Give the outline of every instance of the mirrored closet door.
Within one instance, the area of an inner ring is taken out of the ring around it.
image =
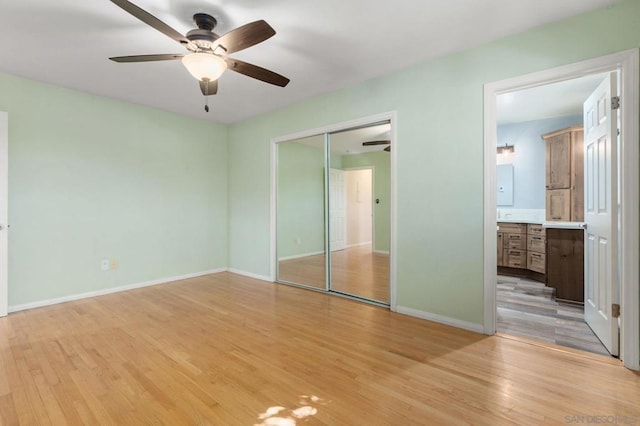
[[[279,143],[277,149],[277,279],[281,282],[327,290],[326,268],[325,201],[325,139],[324,134],[312,137]]]
[[[389,303],[389,255],[390,233],[390,154],[391,147],[390,123],[386,122],[365,127],[332,133],[328,135],[329,153],[329,240],[330,254],[329,283],[332,291],[387,304]]]
[[[365,126],[277,144],[277,281],[341,294],[385,305],[389,305],[391,167],[390,154],[391,149],[390,122],[382,122]]]

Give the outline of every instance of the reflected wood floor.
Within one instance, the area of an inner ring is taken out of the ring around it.
[[[561,304],[555,301],[554,289],[532,280],[503,276],[498,276],[497,285],[497,331],[506,334],[528,338],[603,355],[610,356],[609,353],[585,322],[583,307],[566,304]]]
[[[332,290],[371,299],[385,303],[389,303],[389,255],[372,252],[372,244],[366,244],[331,252],[332,272]],[[307,285],[318,288],[325,289],[325,256],[322,254],[281,261],[279,265],[280,280]]]
[[[615,359],[562,352],[495,336],[487,336],[399,314],[383,308],[289,286],[275,285],[226,272],[207,276],[15,313],[0,319],[0,424],[7,425],[121,425],[144,424],[191,425],[384,425],[462,424],[495,425],[565,424],[568,416],[619,415],[637,419],[640,414],[640,374],[623,368]]]

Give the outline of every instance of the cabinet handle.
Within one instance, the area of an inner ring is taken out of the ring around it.
[[[536,258],[540,259],[543,257],[539,254],[535,253],[531,253],[531,256]]]
[[[562,218],[559,216],[552,216],[552,219],[555,220],[559,220]]]

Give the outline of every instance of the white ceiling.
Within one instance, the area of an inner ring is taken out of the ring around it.
[[[389,145],[381,145],[363,146],[362,143],[369,141],[390,140],[390,124],[387,123],[343,131],[330,134],[329,145],[331,153],[339,155],[350,155],[378,151],[382,151]],[[307,137],[287,142],[305,144],[320,149],[324,148],[324,134]]]
[[[581,115],[584,102],[604,79],[607,74],[596,74],[579,78],[503,94],[497,97],[497,121],[498,125],[508,124],[575,115]]]
[[[107,57],[157,53],[184,53],[179,44],[144,24],[107,0],[3,0],[0,9],[0,71],[54,84],[222,123],[231,123],[404,68],[418,62],[476,46],[482,43],[596,8],[610,5],[617,0],[399,0],[384,2],[365,0],[334,0],[312,1],[286,0],[139,0],[133,1],[183,34],[194,27],[190,19],[194,12],[204,12],[214,15],[220,22],[215,32],[220,34],[252,21],[264,18],[278,32],[273,38],[232,56],[273,70],[290,78],[292,82],[285,88],[275,87],[232,72],[227,72],[221,77],[219,93],[210,99],[211,113],[203,111],[204,101],[197,84],[178,61],[131,64],[119,64],[109,61]]]

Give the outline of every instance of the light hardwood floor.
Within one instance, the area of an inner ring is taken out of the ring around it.
[[[365,244],[331,252],[331,278],[332,290],[389,304],[389,255],[373,252],[371,244]],[[320,254],[282,261],[279,265],[279,276],[281,280],[310,286],[321,289],[325,289],[325,254]]]
[[[155,424],[186,425],[396,425],[457,424],[498,425],[566,424],[579,416],[621,416],[638,421],[640,414],[640,375],[607,358],[551,350],[510,339],[490,337],[390,312],[383,308],[289,286],[275,285],[228,273],[221,273],[162,285],[15,313],[0,319],[0,425]]]

